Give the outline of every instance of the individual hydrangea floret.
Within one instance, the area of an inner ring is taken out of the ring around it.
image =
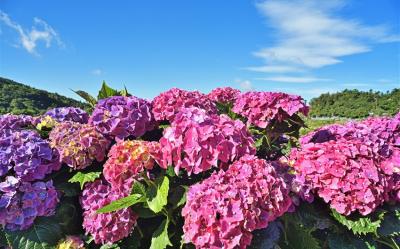
[[[34,118],[32,116],[26,115],[19,115],[7,114],[3,114],[5,115],[0,115],[0,130],[7,129],[15,130],[19,130],[30,125],[34,122]]]
[[[71,235],[69,235],[63,240],[59,242],[56,248],[57,249],[84,249],[85,247],[85,245],[81,238],[77,236]]]
[[[241,94],[237,97],[232,110],[236,113],[246,118],[249,126],[251,124],[261,128],[265,128],[274,121],[280,122],[296,114],[301,113],[307,116],[309,109],[303,100],[300,96],[277,92],[257,92],[253,91]]]
[[[71,107],[58,107],[60,108],[55,108],[47,111],[46,113],[42,115],[43,118],[47,116],[51,117],[53,119],[58,122],[69,121],[71,121],[79,123],[87,123],[89,119],[89,115],[83,110],[79,108]]]
[[[236,98],[240,93],[240,91],[236,89],[229,87],[221,87],[223,88],[218,88],[214,89],[207,95],[209,99],[210,99],[213,101],[218,102],[222,104],[232,104],[236,99]]]
[[[269,223],[285,213],[291,205],[291,200],[288,194],[289,190],[286,185],[283,179],[277,176],[271,164],[264,160],[256,158],[255,156],[244,156],[238,161],[232,164],[226,172],[222,170],[217,173],[213,173],[210,177],[200,183],[191,186],[187,194],[187,201],[182,211],[182,215],[184,218],[184,239],[187,243],[191,242],[198,248],[245,248],[251,243],[252,237],[252,231],[267,227]]]
[[[89,123],[93,124],[99,132],[105,135],[121,139],[131,136],[138,137],[144,135],[148,131],[153,130],[155,122],[151,112],[151,103],[146,100],[132,96],[131,97],[117,96],[113,96],[99,101],[96,106],[90,118]]]
[[[0,130],[0,176],[3,176],[7,174],[12,170],[12,174],[24,181],[31,181],[44,179],[45,176],[53,171],[57,170],[62,166],[59,162],[59,155],[57,151],[52,149],[47,141],[41,138],[36,132],[28,130],[17,130],[13,131],[9,129]]]
[[[35,182],[24,182],[12,176],[7,176],[5,180],[0,183],[0,225],[4,228],[11,231],[28,229],[32,225],[37,216],[49,216],[54,215],[56,206],[59,201],[57,192],[53,185],[52,181],[44,182],[39,181]]]
[[[150,147],[151,142],[136,140],[133,141],[128,140],[124,141],[120,141],[115,144],[111,148],[109,152],[107,161],[104,165],[103,172],[105,178],[111,185],[115,189],[120,189],[126,187],[130,188],[133,179],[138,179],[140,173],[147,169],[152,169],[154,165],[154,161],[151,156]]]
[[[61,161],[74,169],[82,169],[87,167],[95,160],[99,162],[104,160],[107,150],[110,145],[110,141],[106,138],[91,125],[89,124],[82,124],[68,121],[58,124],[50,133],[49,138],[51,142],[51,146],[55,148],[59,151]]]
[[[164,130],[163,136],[160,140],[160,156],[157,160],[161,167],[166,168],[170,165],[174,165],[176,173],[181,169],[185,169],[189,175],[192,173],[197,174],[210,169],[214,166],[219,167],[223,167],[247,154],[255,154],[254,142],[245,125],[239,120],[233,120],[225,115],[207,115],[206,110],[193,107],[183,109],[177,114],[175,119],[171,126]]]
[[[175,88],[171,88],[171,89],[158,95],[152,102],[153,109],[152,109],[154,117],[158,121],[168,121],[172,122],[174,120],[175,116],[182,108],[197,107],[205,110],[209,114],[217,114],[217,109],[215,103],[209,99],[206,95],[197,91],[186,91],[181,89]]]
[[[99,179],[94,182],[86,184],[80,199],[81,205],[84,211],[83,214],[83,227],[86,231],[86,233],[92,235],[96,244],[100,244],[113,243],[127,237],[131,232],[135,224],[138,217],[130,208],[121,209],[113,212],[97,214],[96,212],[98,209],[103,207],[118,199],[125,197],[125,196],[118,192],[113,191],[110,185]]]

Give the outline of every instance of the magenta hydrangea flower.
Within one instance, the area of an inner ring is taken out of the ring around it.
[[[110,141],[102,134],[95,129],[95,127],[89,124],[83,124],[67,121],[65,121],[56,126],[50,133],[49,137],[52,147],[57,149],[60,155],[60,159],[62,162],[75,169],[82,169],[88,166],[95,160],[99,162],[104,160],[107,150],[110,145]]]
[[[266,128],[272,121],[276,121],[280,122],[298,113],[301,113],[307,116],[309,109],[303,100],[300,96],[285,94],[287,93],[273,92],[257,92],[253,91],[244,93],[237,96],[232,111],[246,118],[249,126],[251,124],[261,128]]]
[[[269,223],[285,213],[291,205],[291,200],[288,195],[289,191],[283,179],[277,176],[272,166],[267,161],[248,155],[232,164],[226,172],[222,170],[217,173],[213,173],[210,177],[199,183],[191,186],[187,194],[187,200],[186,204],[182,210],[182,215],[184,218],[184,238],[187,243],[191,242],[198,248],[245,248],[251,243],[252,237],[252,231],[267,227]]]
[[[182,109],[176,116],[170,127],[164,130],[164,134],[160,141],[160,156],[157,160],[161,167],[165,168],[169,165],[174,165],[177,174],[181,168],[185,169],[189,175],[192,173],[196,174],[210,169],[214,166],[223,167],[247,154],[255,154],[254,142],[245,125],[239,120],[233,120],[225,115],[207,115],[206,110],[193,107]]]
[[[34,118],[32,116],[26,115],[19,115],[7,114],[3,114],[5,115],[0,115],[0,130],[7,129],[17,130],[21,129],[30,125],[34,122]]]
[[[152,111],[154,116],[157,121],[168,121],[172,122],[174,119],[176,114],[183,108],[193,107],[197,107],[205,110],[209,114],[216,114],[217,110],[216,105],[206,95],[201,93],[197,91],[187,91],[180,89],[176,88],[172,88],[167,91],[162,93],[153,99],[152,104],[153,108]]]
[[[138,217],[130,208],[121,209],[113,212],[98,214],[95,211],[116,200],[127,196],[111,190],[111,186],[101,180],[97,180],[94,182],[86,184],[80,199],[81,205],[84,211],[83,214],[83,226],[86,231],[86,233],[92,235],[96,244],[103,244],[116,242],[128,236],[133,229],[134,226]]]
[[[94,125],[98,131],[105,135],[122,139],[131,136],[138,137],[144,135],[146,131],[153,130],[155,122],[151,112],[151,103],[146,100],[132,96],[131,97],[117,96],[113,96],[99,101],[96,106],[89,120],[89,123]]]
[[[120,141],[113,145],[109,151],[108,158],[103,168],[103,174],[105,178],[111,185],[113,189],[123,191],[127,188],[128,191],[130,191],[133,180],[138,178],[140,173],[144,171],[144,169],[152,169],[154,165],[154,161],[151,155],[150,148],[151,150],[151,142],[136,140],[133,141],[128,140],[124,141]]]
[[[53,119],[58,122],[69,121],[71,121],[79,123],[87,123],[89,119],[89,115],[83,110],[79,108],[71,107],[61,107],[57,108],[51,109],[42,115],[42,117],[50,116]]]
[[[57,151],[52,149],[47,141],[41,138],[36,132],[27,130],[17,130],[13,131],[9,129],[0,130],[0,176],[3,176],[7,174],[12,170],[12,174],[24,181],[29,181],[40,180],[53,171],[60,169],[61,165],[59,162],[59,155]]]
[[[28,229],[32,225],[37,216],[49,216],[54,215],[56,206],[59,201],[56,189],[54,187],[52,181],[44,182],[39,181],[35,182],[23,182],[19,179],[12,176],[7,176],[4,181],[0,183],[0,225],[4,228],[11,231]]]
[[[207,95],[209,99],[210,99],[213,101],[218,102],[222,104],[232,104],[236,99],[236,98],[240,93],[240,91],[236,89],[229,87],[221,87],[223,88],[218,88],[214,89]]]

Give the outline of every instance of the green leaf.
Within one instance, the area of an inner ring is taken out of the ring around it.
[[[171,193],[168,199],[169,203],[172,204],[173,208],[176,208],[181,206],[185,204],[186,202],[186,194],[188,190],[188,187],[186,186],[179,186],[172,190]]]
[[[150,189],[147,194],[147,203],[149,207],[153,212],[157,213],[161,211],[163,207],[167,204],[168,198],[169,184],[169,180],[167,176],[162,177],[162,182],[155,187],[153,185]]]
[[[373,249],[378,248],[375,243],[375,242],[369,239],[362,239],[353,235],[349,234],[344,234],[330,233],[328,236],[328,244],[330,249]]]
[[[132,209],[136,215],[137,214],[140,218],[148,219],[146,218],[152,218],[158,215],[153,212],[153,211],[148,208],[143,207],[140,205],[132,207]]]
[[[381,224],[381,225],[378,229],[378,233],[382,236],[400,236],[400,217],[395,214],[394,212],[390,212],[390,213],[385,214],[384,219]]]
[[[147,195],[146,194],[146,188],[141,182],[137,181],[135,181],[132,187],[132,194],[139,194],[143,196]]]
[[[74,92],[82,98],[90,105],[93,107],[96,105],[97,101],[95,98],[88,93],[84,91],[78,90],[79,91],[75,91],[71,89]]]
[[[172,166],[168,166],[166,172],[167,175],[171,177],[175,177],[176,175],[174,169],[174,167]]]
[[[112,96],[116,96],[120,95],[118,91],[114,89],[113,89],[107,85],[105,81],[103,81],[101,89],[98,94],[98,97],[96,97],[100,100],[101,99],[107,98]]]
[[[62,239],[64,236],[60,227],[55,219],[51,217],[37,217],[33,225],[28,229],[20,231],[6,232],[6,236],[11,245],[12,249],[27,249],[25,248],[34,249],[53,249],[60,239]]]
[[[80,183],[80,186],[82,190],[83,188],[85,183],[94,181],[98,178],[99,178],[102,172],[92,172],[86,173],[78,172],[69,180],[68,181],[68,182],[73,183],[78,182],[76,183]]]
[[[142,195],[138,194],[133,194],[126,197],[116,200],[105,206],[97,210],[96,213],[106,213],[111,212],[125,208],[129,207],[137,203],[139,203],[145,201],[145,199]]]
[[[125,85],[124,84],[124,89],[119,92],[121,96],[126,96],[124,97],[131,96],[128,92],[128,91]]]
[[[288,222],[290,223],[286,226],[285,227],[285,236],[281,236],[285,238],[279,245],[282,249],[294,249],[292,248],[301,249],[319,249],[321,248],[319,244],[317,239],[311,234],[311,230],[305,228],[300,226],[300,225],[292,222]]]
[[[172,246],[172,244],[169,238],[168,234],[168,230],[169,220],[167,219],[165,219],[155,231],[152,236],[150,249],[163,249],[167,247],[168,246]]]
[[[373,221],[368,217],[364,217],[353,220],[348,219],[344,216],[339,213],[336,210],[332,209],[332,216],[341,224],[345,226],[355,234],[357,235],[361,235],[361,234],[365,235],[368,233],[376,233],[378,228],[379,228],[382,220],[380,219]]]
[[[100,249],[120,249],[121,247],[117,244],[105,244],[101,246]]]

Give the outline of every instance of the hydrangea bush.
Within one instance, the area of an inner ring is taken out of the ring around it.
[[[104,83],[96,99],[83,91],[76,91],[93,109],[87,112],[73,107],[55,108],[38,117],[7,114],[0,117],[0,247],[21,248],[97,249],[170,248],[251,248],[255,249],[290,248],[399,248],[400,220],[400,113],[395,117],[376,117],[340,125],[325,126],[299,138],[299,129],[304,126],[303,118],[308,112],[308,107],[300,96],[269,92],[244,92],[228,87],[214,89],[209,94],[172,88],[149,101],[130,95],[126,89],[117,91]]]

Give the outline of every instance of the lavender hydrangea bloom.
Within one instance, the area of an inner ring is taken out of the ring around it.
[[[163,136],[160,140],[160,157],[156,159],[161,167],[165,168],[169,165],[174,165],[176,173],[182,168],[186,170],[190,176],[191,172],[195,174],[208,170],[213,166],[223,167],[247,154],[255,154],[254,142],[245,125],[239,120],[233,120],[225,115],[207,115],[206,111],[202,109],[193,107],[189,108],[183,108],[176,116],[170,127],[166,128]]]
[[[195,107],[203,109],[209,114],[217,114],[217,109],[215,103],[208,98],[207,95],[201,93],[197,91],[187,91],[180,89],[176,88],[172,88],[167,91],[162,93],[153,99],[152,104],[153,108],[152,111],[156,120],[159,121],[168,121],[172,122],[174,119],[176,114],[183,108]]]
[[[89,123],[95,126],[98,131],[105,135],[122,139],[131,136],[137,137],[141,136],[154,128],[155,122],[151,110],[151,103],[146,100],[132,96],[130,97],[118,96],[114,96],[109,98],[103,99],[98,102],[89,120]]]
[[[80,199],[81,205],[84,211],[83,214],[83,226],[87,233],[92,235],[96,244],[103,244],[116,242],[128,236],[131,232],[135,224],[138,217],[129,207],[108,213],[97,214],[96,211],[111,202],[126,196],[126,194],[112,191],[111,186],[101,180],[97,180],[94,182],[86,184],[85,188]]]
[[[60,155],[60,159],[62,162],[75,169],[82,169],[88,167],[95,159],[99,162],[103,161],[106,155],[106,152],[111,142],[106,138],[91,125],[89,124],[83,124],[67,121],[65,121],[56,126],[50,133],[49,138],[51,142],[51,146],[57,149]]]
[[[58,122],[69,121],[71,121],[81,123],[87,123],[89,118],[89,115],[83,110],[79,108],[71,107],[58,107],[60,108],[55,108],[47,111],[46,113],[41,116],[44,117],[49,116]]]
[[[18,130],[30,125],[34,122],[34,118],[32,116],[24,115],[19,115],[7,114],[3,114],[5,115],[0,115],[0,130],[7,129]]]
[[[40,180],[53,171],[60,169],[61,165],[59,162],[59,155],[57,151],[52,149],[47,141],[42,139],[36,132],[27,130],[13,131],[7,129],[5,130],[0,130],[0,176],[7,174],[10,169],[13,169],[14,175],[24,181],[29,181]]]
[[[44,182],[39,181],[35,182],[24,182],[12,176],[7,176],[5,181],[0,184],[0,225],[6,229],[11,231],[28,229],[32,225],[37,216],[49,216],[54,215],[56,206],[59,201],[57,192],[53,185],[52,181]]]
[[[276,175],[274,169],[269,163],[264,160],[258,159],[254,156],[244,156],[238,161],[232,164],[226,172],[222,170],[213,174],[208,178],[202,182],[191,186],[187,194],[187,201],[185,206],[182,211],[182,215],[184,218],[184,238],[186,242],[191,242],[198,248],[245,248],[251,243],[252,237],[252,231],[267,227],[269,223],[285,213],[291,205],[291,200],[288,195],[289,191],[283,179]]]
[[[309,109],[304,102],[304,101],[300,96],[285,94],[287,93],[273,92],[246,92],[237,96],[232,111],[247,118],[248,125],[252,124],[261,128],[265,128],[274,120],[280,122],[298,113],[301,113],[307,116]]]

